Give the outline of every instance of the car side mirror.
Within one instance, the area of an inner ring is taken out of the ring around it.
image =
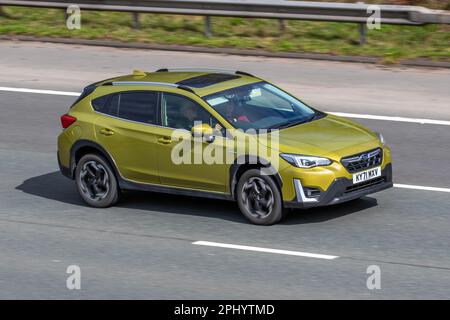
[[[202,137],[203,141],[211,143],[215,140],[214,132],[212,128],[209,124],[203,123],[202,124],[196,125],[193,127],[191,131],[194,138],[198,137]]]

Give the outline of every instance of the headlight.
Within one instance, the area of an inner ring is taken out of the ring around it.
[[[385,140],[382,134],[378,132],[376,132],[376,134],[378,138],[383,146],[385,145]]]
[[[280,154],[281,157],[288,162],[293,165],[300,168],[310,168],[318,166],[326,166],[331,164],[332,162],[330,159],[326,158],[310,156],[303,155],[289,154]]]

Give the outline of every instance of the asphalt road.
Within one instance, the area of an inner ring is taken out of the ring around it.
[[[73,299],[87,298],[204,299],[355,299],[450,298],[450,192],[394,188],[357,201],[332,207],[293,212],[283,223],[268,227],[251,226],[240,214],[236,205],[230,202],[147,193],[129,193],[117,207],[106,209],[87,208],[77,194],[73,183],[58,172],[55,152],[56,137],[60,131],[59,115],[66,111],[74,97],[66,96],[0,91],[0,298]],[[80,91],[85,84],[138,68],[149,70],[165,67],[195,66],[240,69],[265,77],[301,96],[309,103],[327,111],[450,120],[450,70],[384,68],[357,64],[134,50],[127,50],[28,43],[0,42],[0,86],[71,91]],[[364,124],[383,133],[393,150],[395,183],[450,189],[450,126],[389,121],[359,120]],[[331,260],[194,245],[196,240],[339,256]],[[68,290],[66,286],[68,265],[78,265],[81,269],[81,290]],[[375,264],[381,268],[381,290],[368,290],[366,268]]]

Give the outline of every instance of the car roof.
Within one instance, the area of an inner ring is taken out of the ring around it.
[[[108,79],[99,82],[94,85],[99,86],[110,84],[118,85],[123,84],[137,84],[141,83],[145,86],[156,86],[160,85],[177,86],[192,92],[201,97],[221,91],[244,85],[261,81],[261,79],[253,76],[244,72],[220,70],[189,71],[161,69],[155,72],[145,72],[136,70],[131,74]]]

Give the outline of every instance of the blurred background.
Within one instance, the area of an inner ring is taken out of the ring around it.
[[[383,4],[406,5],[418,5],[427,7],[431,8],[442,9],[446,9],[446,10],[450,9],[450,0],[365,0],[360,2],[368,3]],[[328,1],[322,0],[313,0],[311,1],[324,2],[345,2],[349,3],[356,2],[360,1],[349,0],[335,1],[326,0]]]
[[[314,22],[306,21],[215,17],[211,17],[212,36],[205,36],[205,25],[203,17],[160,14],[140,14],[138,28],[133,22],[132,13],[82,11],[80,30],[67,30],[63,10],[14,7],[4,6],[0,14],[0,36],[7,37],[18,35],[42,37],[55,37],[112,40],[116,41],[226,48],[256,49],[277,52],[302,52],[341,55],[371,56],[380,58],[383,63],[396,63],[403,59],[423,58],[440,61],[450,61],[450,25],[401,26],[393,25],[382,25],[381,30],[367,30],[367,45],[360,45],[358,27],[353,23]],[[406,5],[418,5],[436,9],[450,10],[450,0],[441,1],[435,0],[390,0],[374,1],[366,0],[365,3],[376,3]],[[357,2],[341,0],[336,2]]]

